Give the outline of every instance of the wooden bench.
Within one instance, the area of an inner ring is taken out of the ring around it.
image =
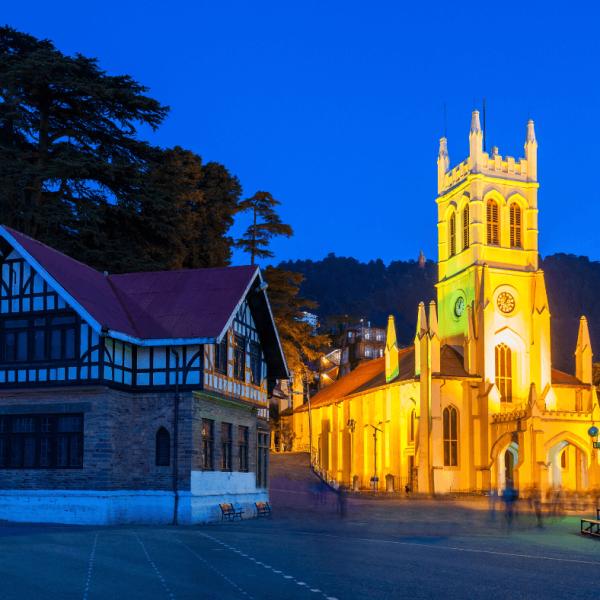
[[[600,537],[600,520],[588,519],[581,519],[581,534],[587,534],[595,536]]]
[[[262,516],[266,517],[270,516],[271,512],[271,508],[268,502],[255,502],[257,513],[258,518]]]
[[[236,517],[241,519],[239,520],[243,520],[243,509],[235,509],[233,504],[219,504],[222,512],[222,517],[221,522],[225,517],[229,517],[229,521],[234,521]]]

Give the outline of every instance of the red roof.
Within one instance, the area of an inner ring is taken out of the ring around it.
[[[572,375],[559,371],[555,369],[551,369],[551,378],[552,384],[563,385],[583,386],[585,385],[576,377]]]
[[[135,338],[148,340],[201,338],[212,339],[221,335],[233,313],[258,274],[258,266],[249,266],[126,274],[105,276],[98,271],[8,227],[2,226],[0,231],[10,244],[18,246],[33,258],[43,270],[62,287],[85,312],[102,327],[107,325],[109,329]]]

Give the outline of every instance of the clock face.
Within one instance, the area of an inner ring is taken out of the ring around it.
[[[465,305],[465,302],[463,297],[459,297],[456,301],[454,309],[454,314],[455,312],[456,317],[460,317],[463,313]]]
[[[508,314],[512,312],[516,306],[516,302],[514,298],[510,293],[506,292],[501,292],[497,299],[497,305],[499,310],[503,313]]]

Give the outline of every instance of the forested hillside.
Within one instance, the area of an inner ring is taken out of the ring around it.
[[[316,301],[320,305],[316,311],[321,320],[336,314],[368,320],[375,326],[386,326],[388,314],[393,314],[396,319],[398,339],[401,345],[412,345],[414,337],[418,302],[436,300],[437,264],[428,260],[424,269],[420,269],[415,261],[392,261],[388,267],[380,260],[362,263],[353,258],[339,257],[331,254],[320,261],[288,261],[278,265],[287,270],[302,273],[306,279],[301,285],[300,295]],[[600,353],[596,340],[600,340],[600,306],[597,301],[600,291],[600,262],[590,262],[587,257],[556,253],[540,261],[540,268],[544,269],[552,319],[552,351],[554,368],[574,373],[574,353],[580,316],[585,315],[589,322],[593,348],[598,358]]]

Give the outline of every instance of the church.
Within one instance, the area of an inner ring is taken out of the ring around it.
[[[587,321],[581,317],[575,354],[575,375],[552,369],[551,356],[550,314],[543,271],[538,268],[538,214],[537,145],[533,120],[527,123],[524,158],[502,157],[496,147],[486,154],[478,111],[473,111],[470,132],[470,156],[451,170],[446,138],[441,138],[438,159],[438,266],[437,303],[419,305],[414,347],[398,349],[393,317],[389,318],[385,356],[361,366],[314,396],[310,404],[294,407],[294,429],[297,447],[311,444],[320,468],[334,481],[368,487],[391,479],[423,494],[502,489],[510,484],[521,491],[536,486],[544,492],[551,486],[580,491],[600,485],[598,452],[588,430],[599,423],[600,413],[592,376],[592,351]]]

